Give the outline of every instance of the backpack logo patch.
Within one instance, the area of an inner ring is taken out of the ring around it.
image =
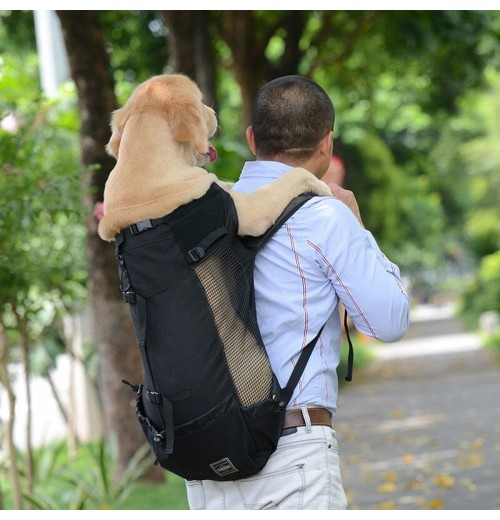
[[[212,469],[218,476],[222,477],[239,471],[232,463],[228,457],[220,460],[209,465]]]

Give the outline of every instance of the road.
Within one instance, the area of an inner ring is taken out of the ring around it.
[[[500,360],[480,347],[480,339],[475,335],[466,333],[449,308],[420,310],[413,318],[409,333],[404,340],[392,345],[380,345],[375,348],[376,358],[366,370],[355,371],[353,381],[341,388],[335,425],[339,439],[343,480],[350,509],[374,510],[379,509],[418,510],[440,509],[449,510],[500,510]]]

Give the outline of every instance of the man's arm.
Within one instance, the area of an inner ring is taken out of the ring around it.
[[[317,261],[333,285],[339,298],[344,304],[348,313],[357,329],[361,332],[384,342],[393,342],[401,339],[407,331],[409,323],[409,300],[402,283],[398,267],[387,259],[380,250],[373,237],[360,223],[359,209],[354,211],[344,202],[335,199],[321,198],[311,207],[316,214],[316,226],[308,243]],[[353,195],[351,202],[357,209],[357,204]],[[317,224],[319,218],[322,225]]]

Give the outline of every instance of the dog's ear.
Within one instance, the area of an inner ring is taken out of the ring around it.
[[[182,75],[173,75],[166,78],[163,85],[165,89],[162,93],[163,101],[161,105],[172,132],[173,139],[179,142],[189,142],[195,153],[206,154],[208,147],[208,139],[215,133],[217,126],[217,120],[214,111],[203,104],[202,99],[202,94],[196,83],[186,76]]]
[[[110,140],[107,144],[105,148],[105,149],[108,154],[116,159],[118,158],[118,154],[119,146],[121,138],[121,135],[119,135],[115,132],[113,132],[113,133]]]
[[[190,142],[194,152],[202,153],[206,153],[208,145],[208,138],[209,132],[204,112],[204,105],[199,101],[195,102],[192,98],[184,103],[173,103],[167,108],[168,113],[167,118],[174,139],[178,142]]]
[[[111,126],[112,134],[110,139],[105,148],[107,153],[116,159],[118,158],[118,154],[124,125],[123,116],[123,109],[119,109],[113,112],[111,120]]]

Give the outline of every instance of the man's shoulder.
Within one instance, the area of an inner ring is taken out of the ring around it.
[[[312,214],[320,212],[335,214],[342,213],[346,210],[348,210],[347,206],[340,200],[333,196],[328,197],[326,196],[312,196],[309,200],[305,202],[299,211],[303,210],[304,215],[308,214],[312,215]]]
[[[329,236],[333,233],[350,233],[357,230],[359,226],[354,215],[345,203],[333,196],[329,197],[321,196],[315,196],[310,199],[296,212],[291,221],[296,228],[316,234]]]

